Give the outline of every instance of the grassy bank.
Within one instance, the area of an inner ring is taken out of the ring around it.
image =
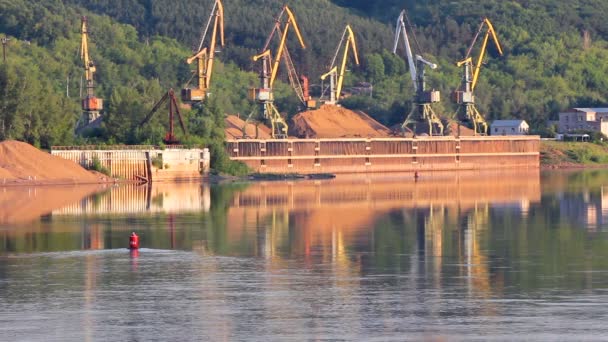
[[[573,142],[551,141],[542,141],[540,150],[541,156],[541,166],[548,167],[598,167],[608,165],[608,145],[599,144],[587,142]]]

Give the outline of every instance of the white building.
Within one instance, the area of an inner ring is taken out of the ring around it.
[[[495,120],[490,127],[490,134],[495,136],[500,135],[524,135],[528,134],[529,130],[529,126],[525,120]]]

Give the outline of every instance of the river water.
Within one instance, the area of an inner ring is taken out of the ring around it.
[[[98,189],[67,188],[0,189],[0,340],[5,341],[244,341],[363,340],[367,341],[574,340],[608,340],[608,194],[608,171],[597,171],[540,173],[524,171],[516,173],[449,173],[423,174],[415,181],[411,175],[344,176],[324,181],[266,182],[212,186],[204,184],[159,184],[151,187],[126,185]],[[134,253],[126,249],[131,232],[139,233],[142,249]]]

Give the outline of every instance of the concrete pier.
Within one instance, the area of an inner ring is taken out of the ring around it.
[[[97,146],[87,148],[86,146],[69,147],[63,146],[54,146],[51,151],[52,155],[73,161],[89,169],[96,163],[108,171],[109,176],[122,179],[143,181],[147,182],[158,181],[191,180],[203,178],[208,175],[210,164],[209,149],[195,149],[173,146],[169,148],[162,149],[152,146],[107,146],[105,150]]]

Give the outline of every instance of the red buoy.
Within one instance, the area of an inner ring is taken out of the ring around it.
[[[133,250],[134,249],[138,249],[139,247],[139,238],[133,231],[129,239],[129,248]]]

